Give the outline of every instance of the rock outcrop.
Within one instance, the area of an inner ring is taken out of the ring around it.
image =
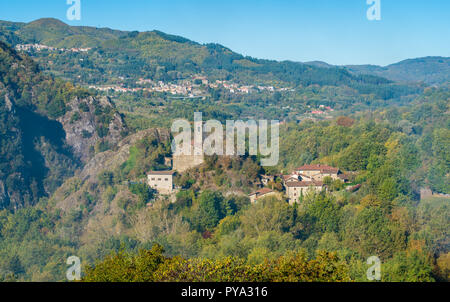
[[[74,154],[80,158],[83,162],[87,162],[92,157],[95,146],[100,142],[105,143],[111,146],[116,145],[123,137],[127,129],[122,117],[115,109],[108,97],[94,98],[93,96],[83,99],[75,98],[66,105],[73,109],[57,120],[62,124],[66,134],[66,141],[73,149]]]

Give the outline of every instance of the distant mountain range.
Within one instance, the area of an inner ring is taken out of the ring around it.
[[[450,81],[450,57],[428,57],[404,60],[398,63],[386,66],[366,65],[356,65],[336,66],[317,61],[302,64],[293,62],[278,62],[267,60],[260,60],[240,55],[221,45],[215,44],[202,45],[182,37],[170,35],[158,31],[144,32],[133,32],[82,26],[70,26],[56,19],[46,18],[27,23],[0,21],[0,40],[13,45],[31,43],[38,43],[50,46],[64,48],[78,47],[93,48],[102,48],[107,52],[121,51],[130,57],[148,64],[151,60],[168,61],[177,65],[178,71],[182,65],[181,70],[189,70],[195,72],[206,67],[231,71],[242,68],[247,69],[253,69],[253,73],[272,73],[271,76],[283,81],[303,82],[301,84],[320,83],[324,81],[316,78],[317,74],[323,79],[324,77],[319,70],[323,68],[331,68],[336,75],[334,82],[346,81],[348,82],[353,80],[348,74],[338,71],[344,69],[354,75],[370,75],[380,77],[399,82],[422,82],[432,85],[445,83]],[[301,75],[303,79],[285,75],[292,72]],[[308,69],[306,66],[312,66],[320,69]]]
[[[369,74],[385,78],[393,81],[402,82],[423,82],[432,85],[441,84],[450,81],[450,57],[429,57],[410,59],[386,66],[368,65],[351,65],[341,66],[344,68],[355,74]],[[329,68],[338,67],[319,61],[305,63],[314,66]]]
[[[214,78],[233,78],[240,81],[271,82],[282,82],[289,84],[308,86],[312,84],[337,86],[342,84],[352,86],[364,84],[375,85],[389,83],[384,78],[394,81],[409,82],[423,82],[429,84],[439,84],[449,81],[450,73],[450,58],[431,57],[408,60],[384,67],[368,65],[335,66],[322,62],[312,62],[304,63],[287,61],[279,62],[271,60],[263,60],[242,56],[219,44],[200,44],[179,36],[169,35],[159,31],[141,32],[133,32],[82,26],[70,26],[56,19],[46,18],[27,23],[0,21],[0,40],[14,46],[18,44],[36,43],[59,48],[67,48],[80,47],[97,49],[101,55],[110,58],[105,64],[93,60],[92,72],[100,71],[116,76],[121,72],[136,76],[155,76],[162,68],[169,77],[181,77],[188,74],[203,73]]]

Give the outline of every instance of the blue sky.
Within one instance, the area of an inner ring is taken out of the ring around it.
[[[27,22],[44,17],[54,17],[72,25],[84,25],[117,29],[146,31],[156,29],[167,33],[179,35],[201,43],[217,42],[239,53],[255,57],[280,60],[307,61],[319,60],[334,64],[371,64],[386,65],[405,59],[426,56],[450,56],[450,0],[381,0],[381,21],[367,21],[366,12],[369,7],[364,0],[225,0],[221,1],[209,0],[81,0],[81,21],[67,21],[66,14],[68,7],[65,0],[0,0],[0,20]]]

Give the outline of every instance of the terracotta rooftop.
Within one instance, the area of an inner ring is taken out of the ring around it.
[[[150,175],[172,175],[176,172],[174,171],[151,171],[146,174]]]
[[[283,180],[287,180],[292,178],[297,179],[299,178],[295,175],[282,175]]]
[[[301,173],[297,173],[297,175],[301,176],[303,178],[307,178],[311,179],[311,177],[307,175]]]
[[[264,195],[270,193],[274,192],[274,191],[268,188],[263,188],[261,189],[256,191],[248,195],[254,195],[256,194],[258,196]]]
[[[318,164],[312,164],[310,165],[305,165],[301,167],[297,168],[297,171],[316,171],[327,172],[336,173],[340,170],[337,168],[326,165]]]

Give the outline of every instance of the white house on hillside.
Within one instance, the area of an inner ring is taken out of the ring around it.
[[[173,192],[174,188],[173,181],[174,171],[152,171],[147,173],[147,182],[150,187],[156,190],[160,193],[165,194],[170,194]]]

